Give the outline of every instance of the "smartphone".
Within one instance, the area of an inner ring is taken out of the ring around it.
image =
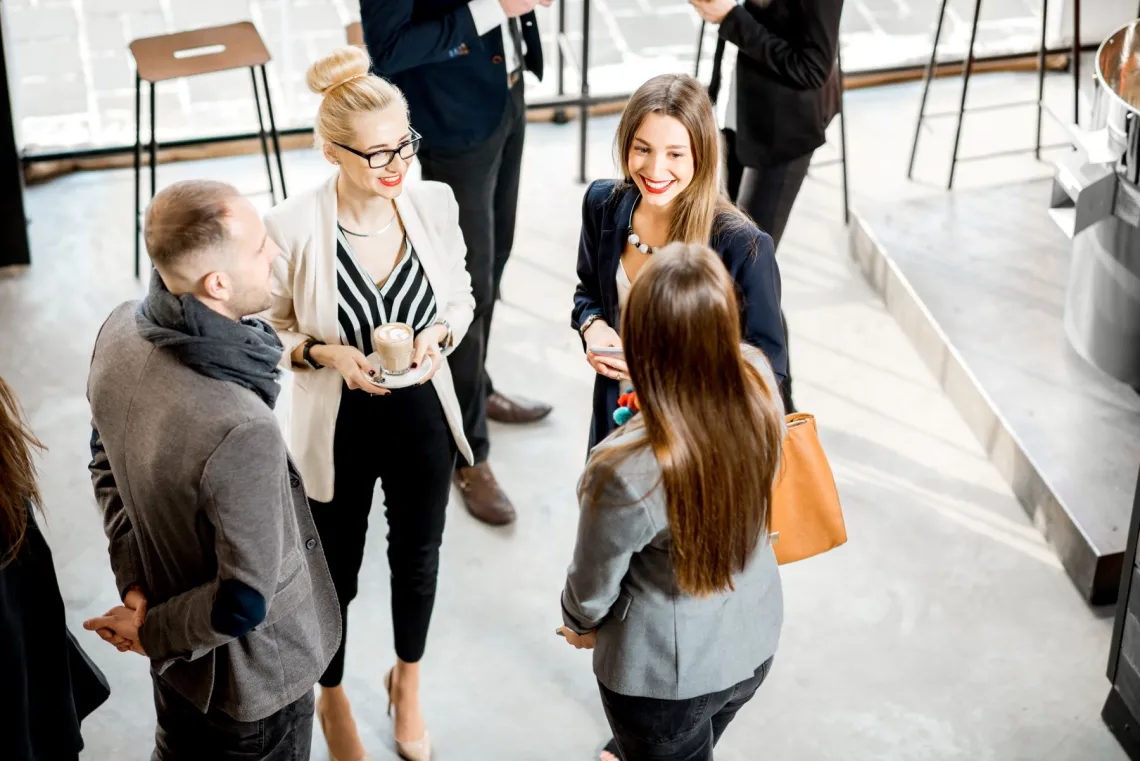
[[[599,356],[614,357],[620,359],[624,359],[624,353],[622,348],[618,347],[589,347],[589,352]]]
[[[560,637],[565,637],[565,635],[561,627],[560,627],[555,630],[555,634]]]

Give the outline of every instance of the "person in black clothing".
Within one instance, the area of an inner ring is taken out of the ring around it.
[[[826,141],[825,130],[840,107],[840,86],[837,57],[843,0],[745,0],[742,5],[733,0],[689,0],[704,20],[720,26],[709,93],[715,99],[719,91],[721,63],[726,42],[735,45],[739,52],[727,109],[725,132],[728,191],[730,198],[772,237],[777,249],[797,194],[808,171],[813,152]],[[780,387],[787,412],[794,412],[790,361],[786,378]],[[785,345],[788,325],[784,319]]]
[[[31,453],[42,446],[22,421],[14,392],[0,377],[0,675],[0,705],[0,729],[5,759],[12,761],[75,761],[84,746],[79,723],[107,699],[110,689],[98,668],[90,661],[66,627],[63,604],[50,549],[35,520],[33,506],[41,503]]]
[[[460,209],[459,221],[467,248],[467,265],[476,302],[474,322],[450,359],[463,416],[465,433],[475,455],[473,466],[459,465],[454,479],[463,494],[468,510],[477,518],[494,525],[511,523],[516,511],[490,471],[487,419],[508,423],[536,422],[550,413],[550,405],[509,397],[494,388],[484,368],[493,312],[503,274],[512,247],[526,119],[522,71],[529,70],[541,79],[543,71],[542,50],[533,8],[538,4],[549,6],[553,0],[361,0],[362,33],[376,73],[397,85],[406,97],[412,122],[423,136],[419,156],[425,179],[443,182],[452,188]]]

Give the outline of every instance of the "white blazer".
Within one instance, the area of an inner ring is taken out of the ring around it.
[[[312,369],[292,367],[291,353],[311,337],[329,344],[340,344],[336,263],[337,173],[326,182],[300,195],[291,197],[269,211],[264,219],[268,234],[284,252],[274,261],[272,285],[273,304],[263,316],[275,328],[286,348],[280,365],[295,372],[287,435],[291,451],[303,478],[309,498],[325,503],[334,495],[333,442],[344,378],[333,368]],[[439,306],[439,316],[449,322],[454,336],[451,345],[443,354],[450,354],[463,338],[473,318],[475,303],[465,261],[466,248],[458,221],[458,206],[450,187],[438,182],[414,181],[406,184],[395,205]],[[447,360],[431,379],[460,453],[472,464],[474,456],[463,432],[463,417]]]

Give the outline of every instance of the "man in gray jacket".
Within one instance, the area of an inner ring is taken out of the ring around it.
[[[341,640],[339,607],[301,480],[291,461],[272,409],[279,390],[277,365],[283,348],[272,328],[252,316],[270,306],[270,265],[278,253],[253,206],[228,184],[190,180],[170,186],[156,196],[145,218],[146,248],[156,268],[146,300],[121,304],[105,323],[96,342],[88,388],[93,417],[91,474],[110,544],[111,563],[124,604],[84,624],[124,650],[129,648],[150,658],[157,715],[155,761],[309,758],[315,685]]]

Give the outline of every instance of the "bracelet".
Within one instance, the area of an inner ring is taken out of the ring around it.
[[[436,325],[442,325],[446,330],[446,334],[439,344],[441,350],[448,348],[451,344],[453,336],[452,329],[448,320],[441,318],[434,323]]]
[[[580,337],[584,338],[584,334],[589,327],[595,322],[602,319],[602,314],[592,314],[582,324],[579,329]]]
[[[324,367],[311,357],[311,348],[316,345],[325,345],[323,342],[311,337],[304,345],[302,353],[303,361],[312,369],[320,369]]]

